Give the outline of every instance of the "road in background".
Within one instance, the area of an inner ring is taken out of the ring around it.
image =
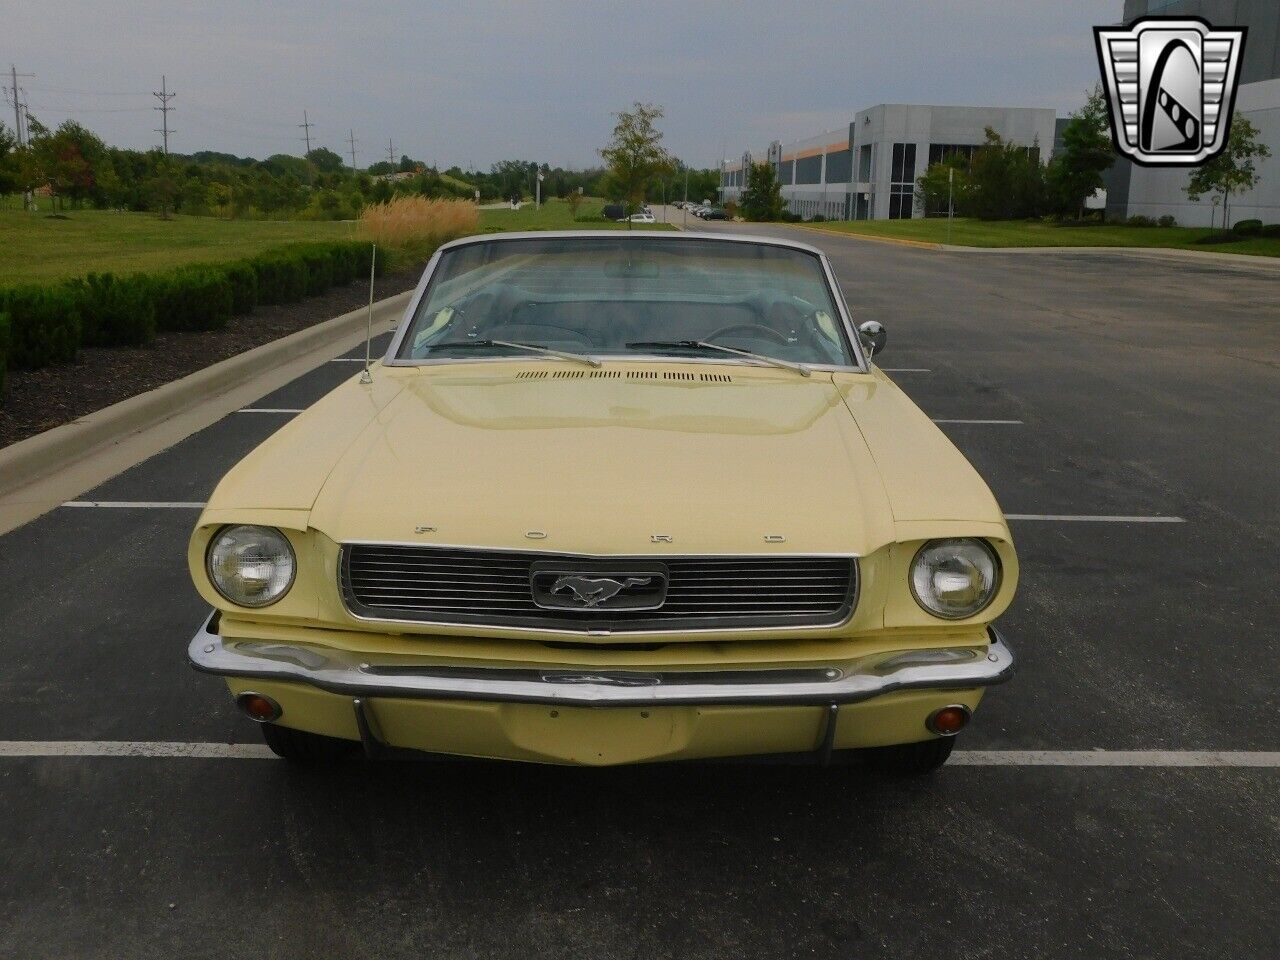
[[[944,429],[987,478],[1005,510],[1017,515],[1181,517],[1186,523],[1013,522],[1024,574],[1018,600],[1001,622],[1020,656],[1020,676],[990,694],[958,751],[998,751],[1015,765],[950,766],[929,780],[904,784],[845,769],[711,765],[585,770],[479,763],[354,763],[319,772],[261,759],[0,756],[0,956],[117,957],[571,956],[586,957],[1273,957],[1280,954],[1273,874],[1280,833],[1275,807],[1278,768],[1030,766],[1027,751],[1273,751],[1280,469],[1280,282],[1263,271],[1095,254],[965,255],[891,246],[796,229],[698,223],[698,229],[776,232],[822,246],[831,256],[856,317],[883,320],[891,338],[880,363],[931,417]],[[186,574],[185,549],[195,510],[63,508],[0,538],[0,738],[10,741],[257,743],[255,728],[235,713],[221,684],[186,667],[185,644],[205,611]],[[202,502],[225,470],[292,415],[228,417],[86,494],[84,501]],[[256,409],[305,408],[359,366],[335,361],[254,402]]]

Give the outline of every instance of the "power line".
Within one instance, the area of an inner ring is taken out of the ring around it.
[[[356,159],[356,151],[355,146],[357,142],[353,130],[349,130],[349,135],[348,142],[350,146],[351,162],[353,172],[357,172]]]
[[[32,85],[43,91],[82,96],[110,96],[143,97],[149,95],[149,91],[118,91],[84,90],[62,87],[40,82]]]
[[[159,100],[161,105],[152,109],[162,111],[162,128],[153,132],[162,132],[163,138],[163,152],[167,156],[169,152],[168,141],[170,131],[167,114],[176,108],[169,106],[169,101],[176,97],[176,92],[167,92],[166,79],[162,74],[162,88],[160,92],[153,92],[153,96]]]
[[[300,128],[304,129],[304,139],[306,147],[306,154],[310,155],[311,149],[311,144],[310,127],[313,125],[308,121],[307,112],[304,108],[304,120],[302,124],[296,125]]]

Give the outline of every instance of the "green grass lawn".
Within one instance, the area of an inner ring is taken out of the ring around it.
[[[198,262],[213,262],[234,259],[289,242],[351,238],[355,225],[348,222],[223,220],[214,218],[179,216],[166,222],[154,214],[88,210],[64,212],[65,219],[51,218],[46,212],[32,213],[0,209],[0,284],[49,280],[82,275],[90,271],[124,273],[157,269]]]
[[[955,219],[950,242],[956,245],[987,247],[1103,246],[1173,248],[1208,252],[1239,253],[1266,256],[1280,256],[1280,238],[1249,238],[1223,244],[1197,244],[1195,240],[1215,231],[1203,228],[1156,228],[1103,225],[1074,226],[1039,222],[1009,221],[986,221]],[[947,243],[947,223],[945,219],[912,220],[844,221],[810,224],[806,226],[838,232],[879,237]]]
[[[587,199],[579,206],[578,215],[579,219],[575,220],[568,204],[561,200],[551,200],[543,203],[541,209],[536,209],[533,203],[526,203],[518,210],[480,210],[480,232],[555,230],[593,229],[629,229],[665,230],[674,229],[671,225],[659,223],[653,225],[620,223],[604,220],[601,216],[604,201]]]

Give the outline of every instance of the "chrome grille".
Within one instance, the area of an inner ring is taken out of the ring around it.
[[[540,630],[634,632],[836,625],[846,620],[857,602],[857,560],[851,557],[664,557],[606,558],[614,566],[628,563],[665,565],[669,577],[665,602],[657,610],[550,609],[536,605],[532,597],[531,578],[534,563],[551,560],[570,566],[578,562],[588,571],[603,558],[536,552],[508,552],[375,544],[347,544],[341,549],[340,586],[349,611],[367,619],[516,627]]]

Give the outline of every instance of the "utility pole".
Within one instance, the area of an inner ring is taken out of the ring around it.
[[[393,142],[389,137],[387,149],[387,162],[392,165],[394,173],[395,162]]]
[[[306,110],[304,108],[304,122],[297,126],[305,131],[302,139],[304,140],[306,149],[306,154],[309,155],[311,151],[311,147],[310,126],[312,126],[309,121]]]
[[[349,130],[349,136],[348,141],[350,148],[351,159],[353,172],[357,172],[356,161],[356,152],[355,147],[356,141],[353,130]]]
[[[154,131],[163,133],[163,153],[168,156],[168,138],[170,131],[168,124],[167,115],[170,111],[176,109],[168,105],[170,100],[176,97],[176,93],[167,91],[166,78],[162,74],[162,88],[160,92],[152,92],[154,96],[160,101],[160,106],[152,108],[162,112],[162,128]]]
[[[19,76],[33,79],[34,74],[19,74],[16,70],[16,66],[11,64],[11,80],[12,84],[11,91],[13,98],[15,121],[15,133],[16,143],[19,148],[24,146],[22,115],[23,111],[20,104],[18,81]],[[32,198],[31,192],[28,190],[23,193],[23,211],[29,210]]]

